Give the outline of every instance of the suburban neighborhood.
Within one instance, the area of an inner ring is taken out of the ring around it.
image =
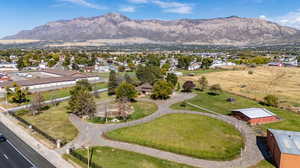
[[[0,29],[0,168],[300,168],[300,2],[291,0],[281,1],[248,0],[216,1],[176,0],[112,0],[108,1],[86,0],[61,0],[29,1],[13,0],[0,2],[0,18],[4,22]]]

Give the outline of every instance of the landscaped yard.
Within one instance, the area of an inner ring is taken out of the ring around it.
[[[132,105],[134,109],[134,112],[132,113],[127,121],[131,121],[136,120],[143,118],[152,114],[158,110],[158,108],[156,104],[148,101],[139,101],[137,102],[133,102]],[[97,117],[88,121],[97,124],[105,124],[105,120],[106,119]]]
[[[158,108],[156,104],[151,102],[143,101],[140,101],[136,102],[132,104],[134,109],[134,111],[132,115],[130,116],[130,120],[136,120],[147,116],[150,115],[158,110]]]
[[[64,102],[62,103],[61,103],[57,106],[55,106],[35,116],[34,116],[30,113],[20,114],[19,116],[36,127],[38,128],[52,137],[56,139],[59,139],[64,141],[69,142],[75,138],[77,136],[78,132],[77,130],[68,119],[68,114],[66,109],[67,103],[68,102]]]
[[[243,145],[243,140],[239,132],[232,126],[222,121],[204,116],[193,114],[170,114],[145,124],[135,126],[126,128],[123,128],[107,133],[107,136],[112,139],[129,142],[156,148],[168,151],[191,156],[203,159],[216,160],[231,160],[238,156]]]
[[[91,162],[96,164],[104,168],[193,168],[193,167],[172,162],[165,160],[163,160],[149,156],[136,153],[108,147],[94,147],[93,149],[93,153]],[[87,165],[72,156],[68,155],[65,155],[65,158],[70,159],[84,168],[88,166]],[[84,150],[80,149],[75,152],[79,154],[83,157],[87,159],[87,150]]]
[[[288,130],[295,131],[300,131],[300,115],[296,113],[272,107],[264,106],[255,101],[245,98],[227,93],[222,93],[221,95],[215,96],[210,95],[205,92],[194,92],[198,94],[197,96],[185,102],[189,102],[193,104],[201,106],[214,111],[221,114],[225,114],[226,115],[231,113],[231,110],[243,108],[248,108],[257,107],[266,108],[270,110],[272,112],[276,114],[281,118],[283,119],[283,121],[269,124],[266,124],[259,127],[261,127],[265,129],[268,128]],[[186,107],[182,107],[180,102],[172,106],[173,109],[186,109],[196,111],[203,111],[196,108],[192,107],[188,105]],[[226,101],[226,99],[230,97],[236,99],[236,102],[232,103]]]

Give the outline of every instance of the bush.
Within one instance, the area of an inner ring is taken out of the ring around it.
[[[247,72],[249,73],[247,74],[251,75],[255,73],[251,70]]]
[[[183,87],[183,92],[191,92],[194,87],[195,89],[195,83],[194,85],[193,81],[187,81],[183,84],[182,89]]]
[[[214,95],[218,95],[222,92],[222,88],[221,88],[220,84],[214,84],[216,85],[212,85],[210,88],[210,94]]]
[[[269,105],[267,106],[272,106],[277,107],[279,103],[279,100],[277,96],[273,95],[267,95],[264,99],[264,104]]]

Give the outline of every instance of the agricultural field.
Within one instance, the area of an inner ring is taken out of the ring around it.
[[[240,150],[243,146],[243,139],[240,134],[241,133],[231,125],[219,120],[208,117],[195,114],[170,114],[144,124],[120,129],[107,133],[106,136],[112,139],[129,142],[156,148],[168,151],[208,160],[230,160],[235,158],[240,155]]]
[[[248,97],[254,99],[258,100],[262,100],[265,96],[270,94],[278,96],[280,100],[280,106],[289,108],[296,107],[300,108],[300,68],[275,67],[271,67],[263,66],[264,67],[251,68],[247,68],[243,70],[228,71],[224,71],[207,73],[201,75],[208,77],[209,85],[220,84],[224,90],[229,92]],[[198,80],[200,76],[195,76],[193,77],[183,77],[182,80]]]

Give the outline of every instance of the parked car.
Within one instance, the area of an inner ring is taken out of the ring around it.
[[[6,140],[6,139],[3,134],[0,133],[0,143],[3,142],[7,141]]]

